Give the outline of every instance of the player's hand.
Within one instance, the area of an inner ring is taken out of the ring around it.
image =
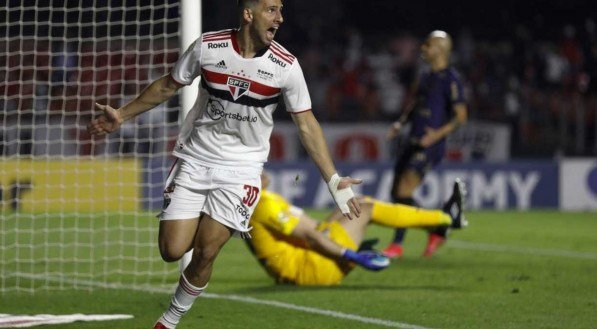
[[[425,134],[419,141],[419,145],[424,148],[427,148],[432,145],[436,143],[441,137],[438,137],[438,135],[437,130],[430,127],[426,127],[425,130]]]
[[[341,177],[335,172],[328,183],[328,187],[333,197],[335,202],[345,217],[346,217],[352,220],[353,216],[360,217],[361,211],[359,201],[355,198],[354,193],[351,188],[351,185],[357,184],[361,184],[363,180],[349,177]]]
[[[108,105],[103,105],[96,103],[95,104],[96,109],[101,110],[103,113],[91,120],[87,127],[88,132],[92,135],[102,136],[108,133],[110,133],[118,129],[122,125],[123,120],[119,112],[115,109]]]
[[[402,127],[402,125],[399,121],[395,121],[388,130],[386,134],[387,141],[388,140],[390,140],[396,137]]]
[[[382,270],[386,268],[390,265],[390,260],[386,257],[380,254],[379,252],[370,250],[357,252],[350,249],[345,249],[343,252],[342,257],[347,260],[351,261],[369,270],[376,271]]]

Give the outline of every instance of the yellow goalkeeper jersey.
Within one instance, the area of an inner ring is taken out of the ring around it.
[[[265,267],[269,274],[279,282],[288,282],[303,285],[324,285],[337,284],[352,267],[346,264],[341,264],[336,261],[323,256],[312,250],[301,240],[292,237],[291,234],[299,222],[303,211],[289,204],[282,196],[269,191],[263,190],[258,204],[251,218],[251,224],[253,228],[251,232],[252,237],[250,244],[255,255]],[[343,246],[350,248],[356,248],[355,244],[345,231],[341,225],[336,222],[322,222],[317,228],[331,239]]]

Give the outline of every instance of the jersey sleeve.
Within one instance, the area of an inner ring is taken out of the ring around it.
[[[283,87],[282,91],[287,111],[293,113],[301,112],[312,109],[311,100],[303,72],[298,61],[295,61],[290,69],[289,74]]]
[[[465,103],[464,94],[463,85],[461,81],[461,80],[457,74],[451,74],[450,77],[449,94],[450,92],[450,102],[453,104]]]
[[[300,220],[296,213],[296,209],[286,203],[282,197],[268,197],[263,194],[251,218],[251,221],[260,223],[269,229],[284,235],[290,235],[296,227]]]
[[[192,43],[189,47],[181,56],[176,63],[171,73],[172,78],[179,83],[185,85],[190,85],[196,77],[198,77],[201,73],[201,37]]]

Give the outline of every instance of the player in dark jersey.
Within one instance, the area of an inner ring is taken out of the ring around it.
[[[410,122],[412,126],[408,139],[400,148],[394,169],[394,180],[392,185],[391,196],[393,202],[416,206],[413,196],[414,190],[420,185],[426,173],[440,163],[445,153],[447,135],[462,125],[467,121],[467,109],[464,98],[462,82],[456,70],[450,66],[449,60],[452,44],[450,36],[445,31],[432,31],[421,48],[424,61],[429,64],[430,70],[422,75],[414,88],[415,97],[405,109],[399,120],[392,124],[387,137],[394,138],[405,123]],[[423,256],[430,257],[445,241],[448,229],[438,228],[429,231],[429,239]],[[402,256],[402,242],[407,229],[397,229],[394,240],[384,251],[385,256],[396,258]]]

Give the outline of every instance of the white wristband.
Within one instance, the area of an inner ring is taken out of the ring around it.
[[[328,183],[328,187],[332,196],[333,196],[334,200],[339,208],[344,215],[350,212],[350,210],[347,203],[350,199],[354,197],[354,193],[350,187],[338,190],[338,186],[342,178],[336,172],[330,179]]]

